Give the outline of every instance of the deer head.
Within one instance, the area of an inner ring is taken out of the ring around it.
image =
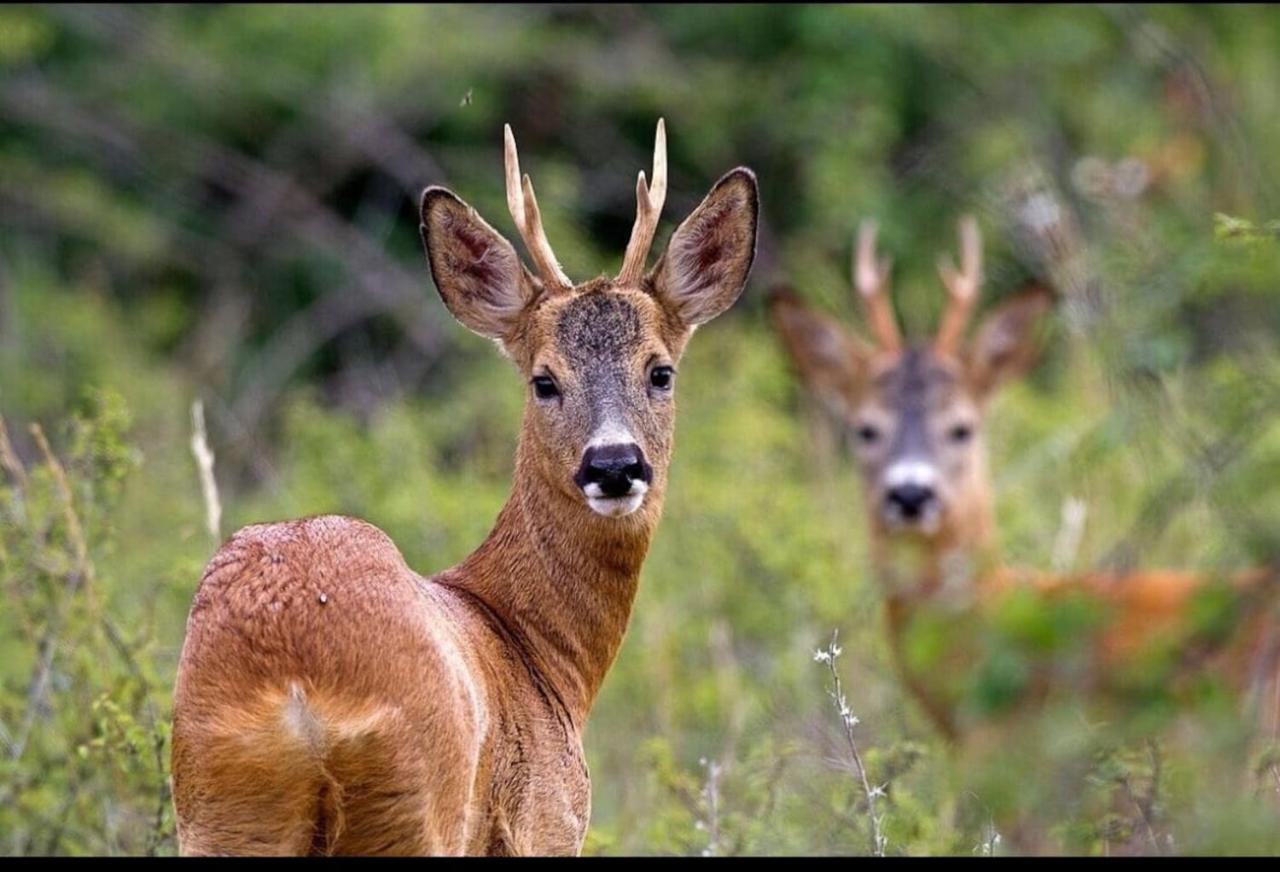
[[[554,491],[601,516],[617,518],[635,513],[652,494],[662,494],[672,444],[676,367],[693,329],[729,308],[742,292],[754,256],[758,205],[757,185],[751,171],[741,167],[726,174],[672,235],[665,252],[647,273],[645,267],[665,198],[667,183],[665,126],[658,121],[652,185],[641,171],[637,183],[637,216],[622,267],[617,277],[602,276],[574,286],[557,262],[543,228],[539,207],[529,175],[521,175],[515,141],[509,126],[505,128],[507,205],[536,271],[526,269],[512,245],[457,196],[440,186],[426,189],[421,203],[421,229],[434,282],[447,308],[466,327],[498,342],[530,384],[521,437],[521,460]]]
[[[773,320],[804,382],[851,432],[874,532],[883,537],[921,541],[934,546],[982,546],[993,535],[989,478],[983,432],[988,401],[999,386],[1026,370],[1034,358],[1034,326],[1052,302],[1047,291],[1037,288],[1014,297],[988,315],[971,343],[963,342],[981,281],[981,240],[975,219],[966,216],[960,223],[961,256],[958,268],[947,256],[939,260],[939,273],[950,300],[934,340],[903,345],[888,297],[889,260],[876,257],[874,223],[864,222],[854,251],[853,280],[875,338],[873,344],[856,337],[833,319],[809,309],[789,290],[776,291],[770,305]]]

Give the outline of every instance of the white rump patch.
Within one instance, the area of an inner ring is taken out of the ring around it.
[[[291,682],[282,715],[285,728],[292,734],[312,748],[318,751],[323,749],[325,742],[325,728],[307,701],[305,693],[297,682]]]

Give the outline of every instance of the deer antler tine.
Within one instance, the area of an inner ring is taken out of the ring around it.
[[[622,266],[616,280],[621,284],[635,284],[640,280],[664,205],[667,188],[667,158],[665,120],[659,119],[655,136],[652,184],[647,183],[644,171],[639,172],[636,186],[637,214]]]
[[[638,213],[637,220],[639,220],[641,211],[647,211],[650,200],[650,188],[647,182],[646,175],[644,170],[640,170],[638,174],[636,187],[637,207]],[[635,225],[633,223],[633,238]]]
[[[655,137],[653,182],[650,191],[650,202],[660,211],[665,202],[665,198],[667,190],[667,151],[665,127],[665,118],[660,118],[657,123]]]
[[[521,176],[520,183],[520,200],[523,213],[523,221],[524,233],[529,234],[535,227],[540,233],[540,214],[530,175],[526,173]],[[531,252],[536,261],[539,254],[536,250]],[[536,234],[530,234],[535,236],[533,242],[537,243],[545,241],[536,238]]]
[[[509,124],[504,124],[504,154],[507,202],[512,217],[538,272],[544,281],[553,288],[566,289],[572,288],[572,284],[559,265],[545,234],[531,180],[528,174],[521,175],[515,139]]]
[[[524,207],[520,179],[519,159],[513,133],[509,124],[504,124],[504,160],[507,201],[510,213],[517,224],[517,228],[523,236],[524,230]]]
[[[949,303],[942,320],[934,345],[937,352],[944,355],[954,355],[966,329],[976,303],[978,290],[981,282],[981,257],[982,247],[981,236],[976,219],[971,215],[966,215],[959,221],[959,233],[961,249],[959,270],[950,255],[944,254],[939,257],[938,264],[939,275],[949,295]]]
[[[962,264],[966,273],[975,277],[975,282],[980,279],[981,261],[981,236],[976,218],[971,214],[966,214],[961,218],[959,227],[962,247]]]
[[[874,220],[866,219],[860,226],[854,255],[853,270],[854,283],[867,314],[872,331],[883,350],[896,351],[901,347],[901,340],[894,315],[887,296],[887,285],[892,261],[888,258],[877,258],[875,246],[878,227]]]

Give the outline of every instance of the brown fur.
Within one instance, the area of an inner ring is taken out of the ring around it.
[[[754,176],[741,168],[726,176],[671,239],[698,257],[701,272],[673,277],[658,264],[636,288],[599,278],[573,289],[544,289],[507,243],[466,204],[442,188],[423,195],[423,234],[434,279],[449,310],[472,330],[500,341],[524,377],[553,372],[562,393],[558,401],[527,400],[510,495],[487,539],[463,563],[427,578],[410,569],[385,533],[359,519],[329,516],[245,527],[213,556],[199,585],[188,622],[175,693],[172,769],[180,848],[184,854],[571,854],[579,852],[590,814],[590,786],[582,745],[584,720],[624,637],[642,563],[661,512],[675,416],[672,397],[645,389],[654,360],[675,365],[694,327],[730,305],[741,291],[754,253],[756,198]],[[573,477],[589,435],[605,413],[626,422],[653,468],[653,482],[640,508],[620,518],[591,512]]]

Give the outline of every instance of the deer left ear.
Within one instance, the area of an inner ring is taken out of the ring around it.
[[[846,416],[853,412],[852,402],[874,352],[833,319],[810,308],[789,288],[783,286],[772,289],[768,303],[770,318],[802,379],[820,400],[837,415]]]
[[[742,293],[755,255],[758,214],[758,189],[754,174],[747,168],[738,168],[728,173],[717,183],[699,206],[674,232],[664,254],[649,275],[654,294],[669,312],[690,329],[704,323],[728,309]]]
[[[1036,328],[1053,304],[1052,294],[1045,288],[1037,286],[1021,293],[999,306],[985,318],[975,337],[968,356],[969,373],[975,390],[982,396],[988,395],[1005,382],[1024,373],[1036,361]]]

